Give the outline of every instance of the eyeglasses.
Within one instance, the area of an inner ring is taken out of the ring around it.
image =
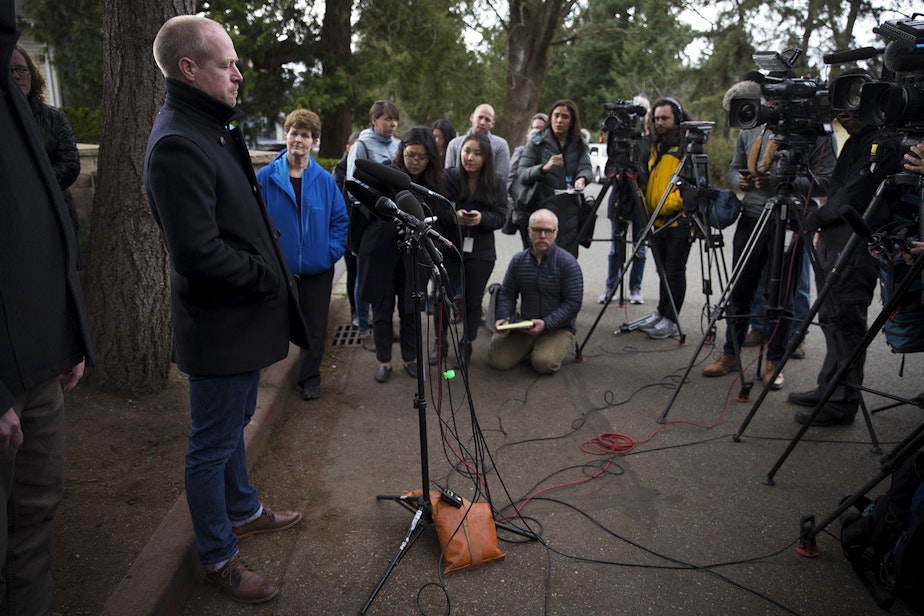
[[[19,76],[26,76],[31,73],[30,69],[26,66],[15,66],[10,69],[12,74]]]
[[[557,232],[557,229],[545,228],[541,228],[529,227],[529,230],[533,233],[540,236],[545,235],[551,235]]]
[[[838,119],[858,119],[858,113],[854,112],[839,112],[834,116]]]
[[[415,154],[405,151],[403,155],[405,159],[411,161],[421,163],[428,162],[429,158],[428,154]]]

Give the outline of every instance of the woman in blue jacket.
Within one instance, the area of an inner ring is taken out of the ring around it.
[[[314,112],[299,108],[288,115],[284,124],[286,146],[272,162],[257,174],[270,215],[279,230],[279,241],[289,267],[296,279],[301,311],[308,327],[310,348],[301,350],[298,382],[305,400],[318,399],[321,394],[320,364],[324,351],[335,262],[342,257],[345,251],[348,227],[348,216],[343,198],[331,174],[312,159],[310,152],[319,139],[321,130],[320,120]]]

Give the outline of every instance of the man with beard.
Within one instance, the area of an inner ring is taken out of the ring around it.
[[[649,246],[655,261],[660,281],[660,295],[657,309],[638,327],[654,339],[664,339],[679,335],[678,316],[683,303],[686,290],[685,268],[691,247],[689,219],[677,215],[682,212],[683,203],[679,187],[671,184],[671,180],[680,167],[686,151],[684,132],[680,125],[689,118],[678,101],[672,98],[663,98],[654,103],[652,112],[653,138],[648,160],[649,178],[644,192],[646,212],[649,217],[653,215],[663,198],[664,202],[654,223],[654,232],[649,239]]]

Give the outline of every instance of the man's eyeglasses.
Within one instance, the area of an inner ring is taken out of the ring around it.
[[[10,68],[12,74],[19,76],[26,76],[31,73],[30,69],[26,66],[14,66]]]
[[[533,233],[540,236],[545,235],[551,235],[557,232],[557,229],[545,228],[541,228],[529,227],[529,230]]]
[[[422,163],[424,162],[428,162],[429,158],[428,154],[413,154],[408,152],[404,152],[404,158],[410,161]]]
[[[834,116],[838,119],[858,119],[858,112],[839,112]]]

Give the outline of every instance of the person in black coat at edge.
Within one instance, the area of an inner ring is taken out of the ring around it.
[[[83,374],[85,363],[92,361],[92,351],[77,266],[77,238],[28,101],[8,71],[0,80],[0,204],[0,402],[0,556],[0,615],[43,616],[54,614],[54,589],[50,566],[55,510],[63,495],[64,467],[64,392],[74,389]],[[0,66],[10,66],[18,36],[13,2],[4,2],[0,8]]]
[[[837,119],[850,135],[841,149],[830,181],[826,203],[806,217],[805,226],[808,231],[818,230],[819,237],[816,248],[821,271],[831,272],[853,231],[840,214],[840,208],[845,205],[856,209],[861,215],[865,212],[881,182],[888,176],[900,170],[899,137],[894,131],[865,124],[859,120],[855,110],[835,110]],[[880,264],[869,252],[866,242],[860,241],[842,268],[835,284],[819,308],[818,317],[825,336],[826,353],[822,367],[817,377],[817,387],[810,391],[789,393],[788,402],[812,408],[818,403],[831,380],[867,333],[867,310],[872,301]],[[854,420],[859,404],[858,387],[862,385],[865,360],[865,353],[846,374],[831,397],[816,417],[813,425],[824,427],[851,424]],[[873,229],[877,229],[890,221],[889,207],[884,206],[872,214],[868,222]],[[800,424],[808,423],[812,411],[799,411],[793,418]],[[825,281],[815,280],[820,291]]]
[[[254,415],[261,370],[287,357],[290,341],[305,349],[310,347],[298,303],[294,279],[288,268],[260,191],[248,152],[239,129],[228,126],[244,114],[234,106],[242,79],[233,42],[220,24],[206,18],[183,15],[166,21],[154,41],[154,58],[165,77],[166,99],[152,127],[144,162],[144,182],[153,215],[161,229],[171,263],[170,280],[175,359],[179,368],[189,375],[191,426],[185,469],[186,494],[200,558],[208,580],[240,602],[257,603],[272,599],[279,591],[278,586],[246,565],[238,552],[238,541],[259,534],[289,529],[303,517],[298,511],[271,511],[262,504],[248,477],[243,431]]]

